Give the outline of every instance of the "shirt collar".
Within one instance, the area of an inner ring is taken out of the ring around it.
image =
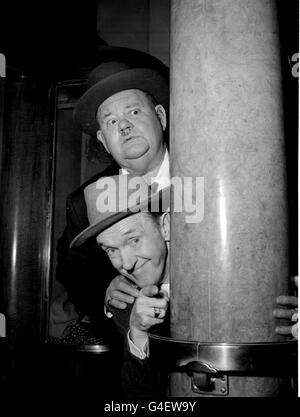
[[[166,292],[169,298],[170,294],[170,285],[168,281],[167,283],[165,283],[161,284],[160,289]]]
[[[166,150],[164,156],[164,158],[161,164],[157,174],[156,177],[152,177],[149,185],[153,184],[154,182],[158,183],[158,191],[170,185],[170,179],[169,158],[169,153],[167,149]],[[121,171],[123,175],[128,175],[128,171],[126,168],[122,168]]]

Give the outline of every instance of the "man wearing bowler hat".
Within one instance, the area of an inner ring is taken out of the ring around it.
[[[103,303],[106,288],[111,280],[118,275],[105,256],[100,256],[95,242],[89,241],[78,250],[69,250],[69,244],[75,236],[88,226],[88,221],[83,193],[85,187],[99,178],[117,174],[120,168],[122,173],[142,176],[148,185],[161,189],[169,184],[169,157],[164,136],[167,126],[168,91],[167,71],[162,71],[163,65],[159,66],[156,59],[147,57],[144,67],[143,62],[130,64],[116,60],[102,63],[91,72],[88,81],[89,88],[78,102],[74,112],[74,119],[83,131],[96,137],[116,161],[107,169],[92,178],[70,195],[67,200],[67,225],[62,236],[58,242],[57,280],[63,284],[73,302],[80,312],[89,316],[101,333],[104,325]]]
[[[165,394],[167,382],[166,358],[160,354],[156,356],[149,347],[149,331],[166,336],[169,332],[169,318],[166,314],[168,310],[169,276],[168,254],[169,250],[169,208],[170,187],[165,187],[159,191],[153,192],[143,178],[130,175],[118,175],[120,176],[104,177],[86,187],[84,193],[90,225],[75,237],[71,243],[70,248],[78,248],[90,239],[96,240],[99,246],[106,254],[117,271],[136,287],[138,294],[134,303],[123,310],[116,310],[113,319],[124,339],[125,344],[123,352],[121,380],[122,394],[127,397],[142,398]]]

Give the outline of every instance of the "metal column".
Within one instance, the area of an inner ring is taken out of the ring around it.
[[[285,156],[284,151],[283,112],[279,39],[275,1],[271,0],[210,0],[173,0],[171,11],[171,107],[170,140],[172,177],[204,177],[204,219],[198,223],[185,223],[186,213],[173,213],[171,229],[171,327],[172,337],[201,343],[230,344],[274,343],[283,340],[274,332],[275,322],[272,313],[276,296],[288,291],[289,262]],[[285,380],[274,376],[228,376],[228,396],[278,396],[283,388]],[[207,395],[192,393],[189,377],[184,373],[174,373],[171,378],[171,396]]]

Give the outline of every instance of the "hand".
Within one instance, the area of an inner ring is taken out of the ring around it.
[[[127,306],[127,304],[132,304],[135,300],[135,298],[139,296],[139,291],[134,284],[130,282],[127,278],[121,275],[117,275],[111,282],[106,291],[105,300],[105,306],[109,308],[109,306],[120,309],[125,309]]]
[[[276,301],[279,307],[273,310],[273,316],[280,319],[286,319],[290,320],[290,323],[286,325],[281,325],[276,327],[275,330],[277,334],[297,337],[298,333],[298,324],[297,326],[298,313],[297,309],[298,305],[298,296],[286,296],[282,295],[277,297]],[[295,280],[296,286],[298,283],[298,277],[296,277]]]
[[[168,306],[169,298],[165,291],[159,291],[158,286],[151,285],[141,289],[138,297],[137,297],[130,316],[130,331],[131,339],[136,346],[143,346],[144,342],[148,336],[148,331],[152,326],[163,322]],[[154,317],[155,308],[159,308],[159,318]]]

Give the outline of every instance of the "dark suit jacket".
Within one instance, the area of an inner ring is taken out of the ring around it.
[[[129,322],[132,305],[130,305],[124,310],[120,310],[114,309],[113,314],[113,319],[118,331],[122,334],[124,342],[124,348],[121,369],[121,393],[124,398],[136,398],[134,399],[144,398],[165,397],[167,390],[168,365],[164,355],[155,357],[151,354],[151,346],[149,357],[142,360],[131,354],[128,343],[127,335],[129,328]],[[163,324],[152,327],[151,332],[160,335],[169,336],[169,314],[167,314]]]
[[[56,272],[56,278],[64,287],[74,305],[84,314],[89,315],[93,324],[95,329],[100,329],[103,334],[103,326],[111,327],[106,321],[104,314],[104,298],[106,289],[110,281],[118,274],[112,266],[106,254],[98,248],[95,239],[91,239],[80,248],[69,251],[69,245],[75,236],[89,225],[83,191],[86,186],[91,183],[102,177],[118,174],[119,170],[118,164],[114,163],[99,174],[94,176],[69,195],[67,199],[66,214],[67,224],[62,236],[58,241],[57,250],[58,256],[58,260]]]

